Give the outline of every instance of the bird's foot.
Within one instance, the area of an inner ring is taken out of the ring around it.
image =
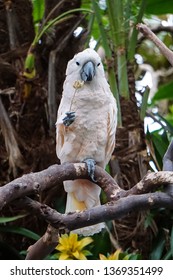
[[[63,118],[63,123],[65,126],[69,126],[74,122],[75,118],[75,112],[66,112],[65,115],[66,113],[66,117]]]
[[[90,178],[91,178],[93,182],[97,182],[94,177],[95,167],[96,163],[95,160],[88,158],[83,161],[85,164],[86,162],[88,174]]]

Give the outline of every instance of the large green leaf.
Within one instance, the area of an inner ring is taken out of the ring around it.
[[[152,100],[153,102],[158,100],[167,99],[173,99],[173,82],[169,82],[171,83],[168,83],[162,86],[160,86],[158,90]]]
[[[145,12],[149,14],[158,14],[156,15],[163,14],[173,13],[173,4],[171,0],[148,0],[147,3],[146,10]]]

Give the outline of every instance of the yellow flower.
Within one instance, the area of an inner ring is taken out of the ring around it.
[[[136,252],[132,253],[128,253],[128,251],[122,251],[120,248],[115,251],[115,252],[111,254],[107,254],[107,256],[103,255],[104,254],[99,254],[100,260],[137,260],[141,259],[141,255]]]
[[[86,237],[80,240],[78,240],[78,235],[74,233],[70,232],[70,234],[63,234],[59,239],[59,243],[56,248],[59,252],[60,250],[59,256],[59,260],[85,260],[87,259],[86,256],[91,255],[90,251],[86,250],[83,250],[83,248],[92,242],[93,242],[93,239],[90,237]]]
[[[114,253],[109,255],[106,257],[105,255],[101,254],[99,254],[100,260],[119,260],[119,256],[122,251],[120,250],[122,249],[117,249]]]

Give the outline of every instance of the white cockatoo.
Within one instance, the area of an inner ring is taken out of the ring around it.
[[[66,213],[88,209],[100,205],[100,188],[96,183],[94,176],[94,168],[95,164],[103,168],[105,168],[111,157],[115,144],[115,135],[117,123],[117,108],[116,101],[111,92],[109,85],[106,80],[102,62],[97,52],[89,48],[75,55],[73,59],[68,62],[66,73],[66,78],[63,87],[63,93],[60,105],[58,111],[56,126],[56,153],[62,164],[68,162],[86,162],[92,182],[86,179],[80,179],[72,181],[64,181],[64,187],[67,194]],[[74,231],[85,236],[94,234],[101,231],[104,226],[104,222],[91,226],[82,228]]]

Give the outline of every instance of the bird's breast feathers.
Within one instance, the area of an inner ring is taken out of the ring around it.
[[[85,88],[73,91],[74,97],[69,99],[67,95],[67,99],[68,106],[58,114],[62,121],[62,116],[64,116],[64,113],[70,110],[75,112],[75,121],[68,127],[64,129],[63,135],[64,143],[61,147],[59,157],[61,160],[61,162],[72,161],[81,161],[87,158],[94,158],[96,162],[104,167],[107,162],[105,164],[106,153],[105,149],[109,138],[108,131],[109,120],[110,106],[115,106],[111,102],[110,96],[105,94],[104,91],[99,90],[94,92],[93,90]],[[115,138],[115,134],[111,136],[111,137]]]

